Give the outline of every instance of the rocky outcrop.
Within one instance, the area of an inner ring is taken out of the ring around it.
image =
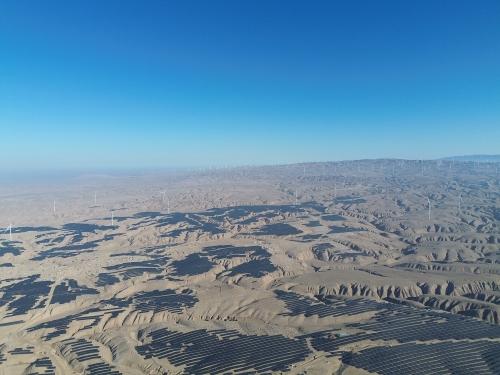
[[[500,304],[500,296],[495,293],[500,288],[496,282],[478,281],[469,282],[457,285],[455,282],[449,281],[444,283],[417,282],[412,285],[403,286],[390,284],[377,286],[359,282],[341,283],[327,286],[309,287],[308,292],[322,298],[330,296],[361,297],[365,297],[390,301],[396,300],[416,302],[424,306],[447,311],[453,313],[467,315],[479,318],[495,324],[499,324],[500,307],[496,308],[495,304]]]
[[[500,268],[487,265],[483,265],[463,263],[458,264],[450,263],[419,263],[410,262],[406,263],[402,263],[395,266],[395,267],[400,268],[412,269],[420,271],[428,271],[451,272],[473,273],[476,274],[485,274],[500,275]]]

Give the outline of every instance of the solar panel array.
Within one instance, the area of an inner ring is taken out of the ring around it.
[[[30,369],[27,373],[27,375],[54,375],[55,373],[55,367],[52,362],[48,357],[43,357],[38,359],[30,365]]]
[[[90,375],[120,375],[121,373],[108,364],[102,361],[101,358],[98,346],[87,340],[70,338],[71,339],[62,340],[59,345],[61,352],[65,358],[69,358],[71,360],[75,360],[81,363],[85,368],[84,373]]]
[[[474,342],[451,342],[428,344],[422,344],[410,343],[396,346],[376,347],[363,350],[357,353],[344,353],[341,360],[347,364],[383,375],[412,374],[418,375],[431,374],[476,374],[500,374],[500,342],[484,341]]]
[[[363,313],[380,309],[380,304],[374,301],[366,299],[346,300],[339,299],[334,301],[332,300],[327,304],[321,301],[304,296],[291,292],[279,290],[275,291],[275,293],[278,298],[285,302],[285,307],[289,311],[281,315],[290,316],[303,315],[307,317],[316,315],[321,318],[328,317],[337,317],[345,315],[354,315]]]
[[[0,301],[0,307],[6,305],[9,311],[6,316],[23,315],[35,308],[40,308],[45,306],[46,297],[50,291],[52,282],[50,281],[43,281],[37,280],[40,275],[36,274],[37,275],[32,275],[18,282],[0,288],[0,292],[4,293]]]
[[[217,331],[197,330],[186,333],[176,332],[163,328],[149,333],[146,338],[149,343],[136,347],[137,352],[146,358],[165,358],[175,366],[183,366],[185,373],[191,374],[210,373],[243,372],[262,373],[272,371],[286,371],[292,363],[303,361],[310,353],[305,341],[288,338],[280,335],[267,336],[243,335],[235,331],[229,331],[223,330]]]

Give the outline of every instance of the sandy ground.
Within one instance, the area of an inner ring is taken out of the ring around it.
[[[382,160],[190,171],[163,171],[96,173],[57,173],[41,176],[2,176],[0,189],[0,269],[0,374],[56,373],[121,373],[125,374],[283,372],[315,374],[354,374],[402,372],[421,367],[421,373],[433,373],[420,365],[430,347],[440,361],[436,371],[452,356],[442,344],[450,341],[478,357],[465,366],[482,366],[494,374],[498,369],[486,353],[500,349],[500,188],[496,164]],[[393,353],[401,358],[399,368],[392,358]],[[408,320],[408,330],[398,323]],[[465,328],[453,334],[458,324]]]

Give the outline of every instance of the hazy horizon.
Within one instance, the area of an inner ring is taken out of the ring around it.
[[[70,175],[93,174],[99,175],[100,173],[105,174],[142,173],[167,172],[191,172],[213,170],[268,167],[316,164],[341,163],[387,160],[390,161],[425,161],[423,162],[440,161],[471,162],[500,163],[500,154],[472,154],[470,155],[462,155],[446,156],[435,158],[423,158],[413,159],[392,157],[380,158],[349,159],[331,160],[312,160],[289,163],[247,164],[229,164],[181,165],[154,165],[132,166],[109,166],[105,165],[85,167],[86,166],[72,167],[70,166],[62,167],[58,165],[41,167],[23,168],[18,168],[13,166],[5,165],[0,166],[0,171],[4,174],[3,179],[17,176],[22,178],[27,175],[37,176],[58,175]]]

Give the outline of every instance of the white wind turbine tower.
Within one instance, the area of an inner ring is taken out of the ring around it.
[[[112,210],[111,215],[111,226],[114,226],[114,213]]]
[[[298,199],[297,190],[295,190],[295,205],[298,205]]]
[[[53,212],[55,215],[56,211],[56,200],[54,200],[53,203]]]
[[[428,219],[430,222],[431,218],[431,202],[429,197],[427,197],[428,205]]]
[[[462,193],[459,194],[458,203],[458,211],[460,215],[461,213],[461,207],[462,197]]]
[[[9,240],[12,241],[12,226],[11,222],[7,228],[6,228],[5,232],[7,232],[8,230],[9,234]]]
[[[165,201],[166,198],[167,200],[167,213],[170,214],[170,201],[169,197],[166,196],[166,191],[160,191],[162,198],[162,205]]]

